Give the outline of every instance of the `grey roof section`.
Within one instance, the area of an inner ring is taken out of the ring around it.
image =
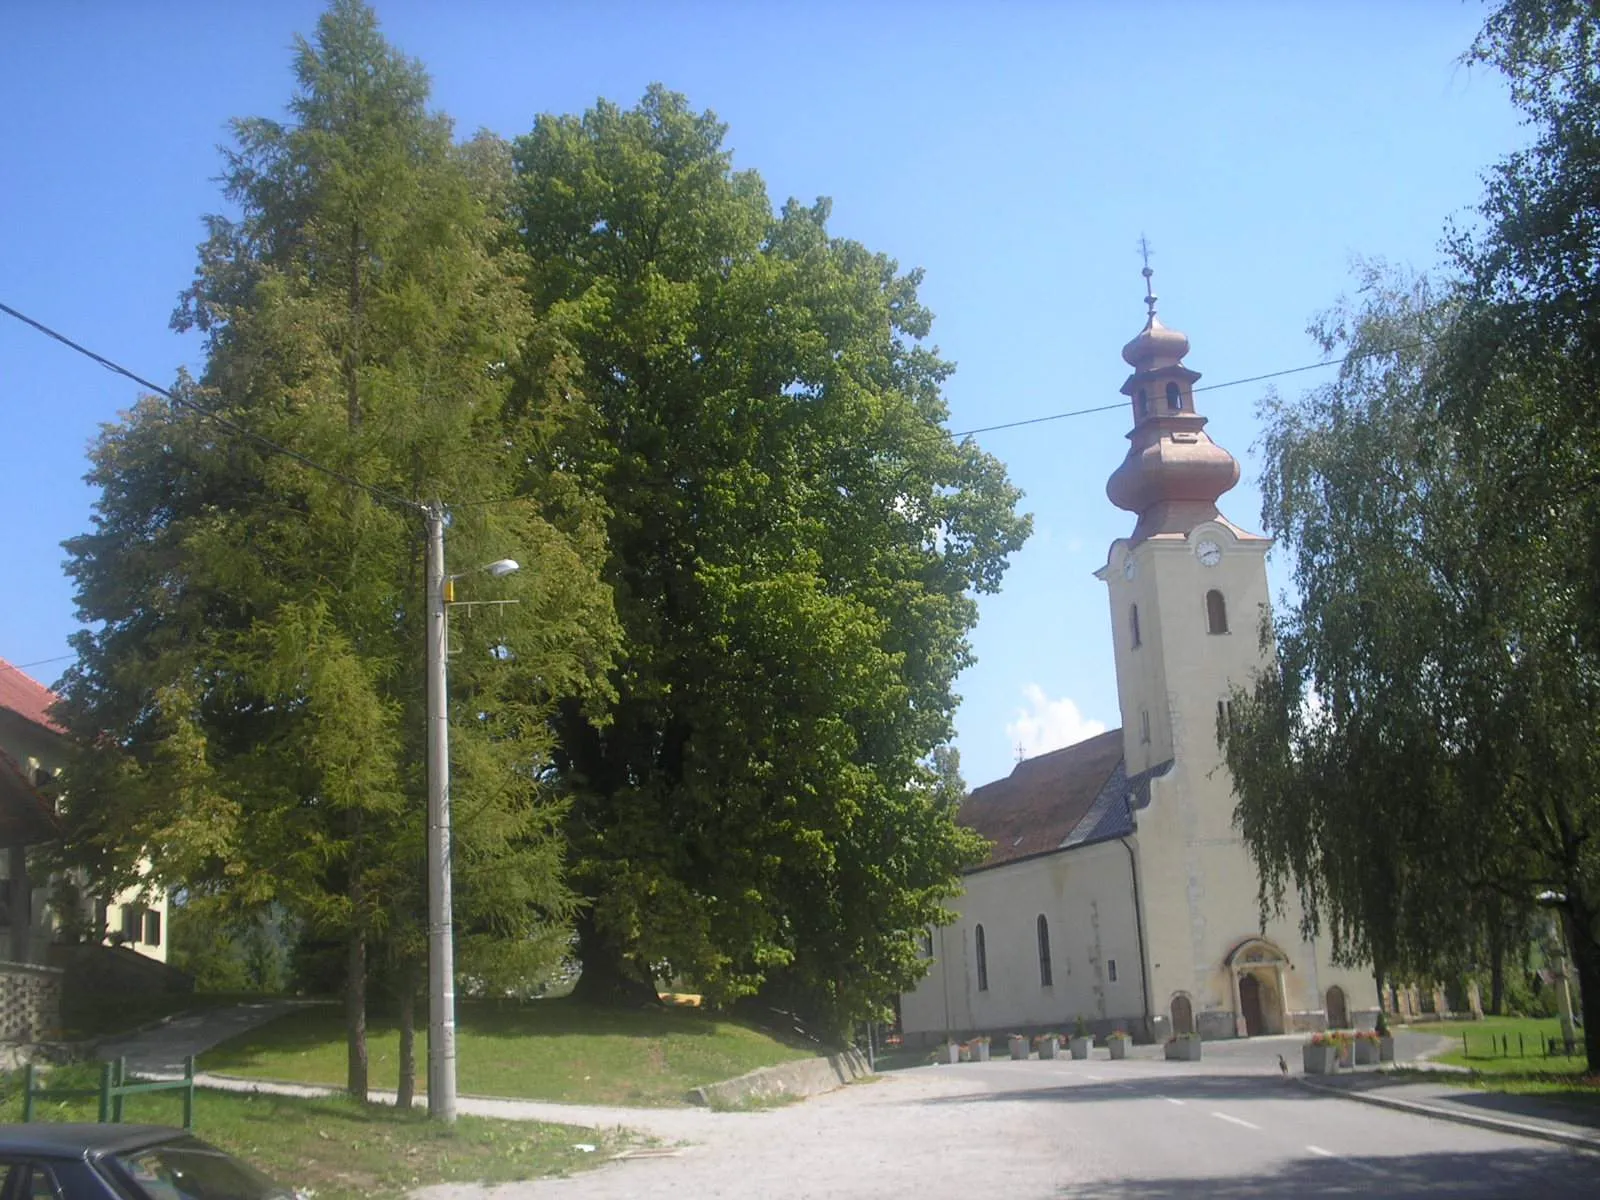
[[[1151,799],[1151,780],[1168,774],[1173,764],[1172,759],[1131,777],[1127,776],[1124,762],[1120,762],[1089,810],[1060,847],[1064,850],[1131,835],[1135,832],[1134,810],[1147,807]]]

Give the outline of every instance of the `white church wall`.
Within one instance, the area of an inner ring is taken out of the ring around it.
[[[933,931],[935,960],[928,976],[901,1000],[901,1028],[909,1043],[926,1043],[983,1032],[999,1035],[1011,1032],[1070,1032],[1080,1016],[1099,1034],[1120,1026],[1133,1031],[1142,1024],[1143,1005],[1138,935],[1133,908],[1129,855],[1120,842],[1108,842],[978,872],[965,877],[966,893],[953,904],[961,916],[953,925]],[[1043,914],[1049,926],[1051,985],[1042,984],[1036,919]],[[988,988],[979,991],[975,948],[976,928],[984,929]]]

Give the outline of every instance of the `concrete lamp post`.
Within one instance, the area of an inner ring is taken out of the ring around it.
[[[427,532],[426,579],[427,623],[427,836],[429,972],[428,1109],[430,1117],[449,1123],[456,1119],[456,1075],[454,969],[450,821],[447,668],[448,646],[448,608],[454,601],[454,584],[464,576],[446,574],[444,551],[445,508],[435,502],[424,508]],[[520,569],[515,559],[500,559],[477,569],[501,578]]]

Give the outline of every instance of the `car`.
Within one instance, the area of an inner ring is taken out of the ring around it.
[[[296,1200],[296,1193],[273,1182],[250,1165],[180,1129],[165,1126],[121,1124],[28,1123],[0,1127],[0,1200]]]

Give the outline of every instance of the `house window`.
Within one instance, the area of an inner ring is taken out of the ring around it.
[[[1139,616],[1137,605],[1133,603],[1130,607],[1131,648],[1138,648],[1141,644],[1141,638]]]
[[[1140,716],[1141,728],[1141,743],[1148,744],[1151,740],[1149,715],[1147,710],[1141,710]]]
[[[986,955],[986,945],[984,927],[980,924],[975,927],[975,950],[977,973],[977,987],[980,992],[988,990],[988,977]]]
[[[1219,590],[1213,589],[1206,593],[1206,607],[1208,630],[1209,634],[1225,634],[1229,632],[1225,599]]]
[[[122,936],[124,943],[135,944],[139,942],[143,927],[142,913],[139,907],[134,905],[123,905],[121,913]]]
[[[1182,397],[1179,387],[1176,382],[1168,382],[1166,386],[1166,397],[1169,410],[1178,411],[1182,409]]]
[[[143,919],[143,940],[145,944],[156,947],[161,945],[162,929],[161,930],[162,920],[160,910],[146,910]]]
[[[1042,987],[1052,987],[1053,981],[1048,925],[1046,915],[1040,914],[1036,921],[1040,979]]]
[[[1118,979],[1117,964],[1115,959],[1108,959],[1108,980],[1112,983],[1116,983]]]

